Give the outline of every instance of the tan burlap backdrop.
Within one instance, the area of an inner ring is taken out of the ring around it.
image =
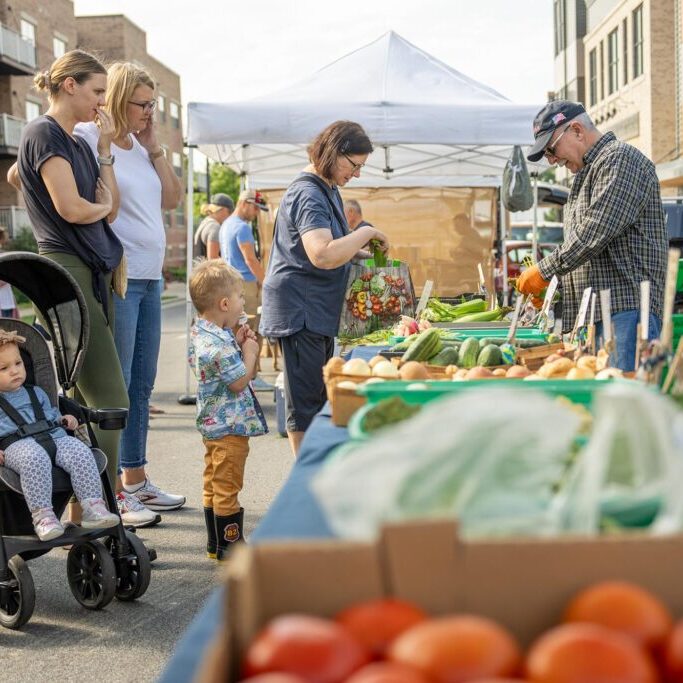
[[[415,288],[419,296],[424,280],[431,279],[435,284],[435,292],[442,297],[477,291],[478,278],[477,263],[482,263],[487,280],[488,291],[493,292],[492,267],[492,252],[497,229],[497,191],[493,188],[424,188],[349,188],[342,191],[343,199],[357,199],[361,204],[364,218],[387,234],[391,242],[391,257],[404,261],[409,265]],[[283,190],[264,191],[271,209],[268,214],[261,212],[259,228],[266,261],[272,235],[274,218]]]

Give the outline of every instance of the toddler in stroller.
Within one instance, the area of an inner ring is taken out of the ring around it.
[[[26,371],[18,346],[26,340],[15,332],[0,330],[0,464],[19,474],[22,491],[32,516],[34,529],[39,539],[45,541],[61,536],[64,530],[52,507],[52,463],[69,473],[74,492],[80,503],[83,511],[81,526],[85,528],[106,528],[118,525],[119,517],[107,510],[103,497],[99,473],[91,449],[78,439],[67,435],[63,427],[73,431],[78,427],[78,420],[72,415],[61,416],[56,408],[52,407],[46,393],[39,387],[26,384]]]

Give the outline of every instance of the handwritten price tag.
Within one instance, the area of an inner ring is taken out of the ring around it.
[[[582,327],[585,326],[587,313],[591,298],[592,288],[588,286],[584,291],[576,321],[575,328],[577,330]]]

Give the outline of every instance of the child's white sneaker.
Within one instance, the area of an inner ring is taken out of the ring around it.
[[[120,520],[119,515],[109,512],[102,497],[97,499],[85,499],[80,502],[82,509],[82,519],[81,524],[82,528],[106,528],[116,526]]]
[[[48,508],[35,510],[32,514],[34,529],[36,534],[41,541],[47,541],[58,537],[64,534],[64,529],[60,522],[57,518],[52,509]]]

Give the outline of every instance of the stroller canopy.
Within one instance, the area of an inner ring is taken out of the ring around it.
[[[89,322],[88,313],[82,292],[73,277],[61,266],[42,256],[28,252],[12,252],[0,254],[0,280],[10,283],[30,299],[42,317],[41,321],[52,340],[58,380],[63,389],[69,389],[74,385],[78,377],[89,338]]]

